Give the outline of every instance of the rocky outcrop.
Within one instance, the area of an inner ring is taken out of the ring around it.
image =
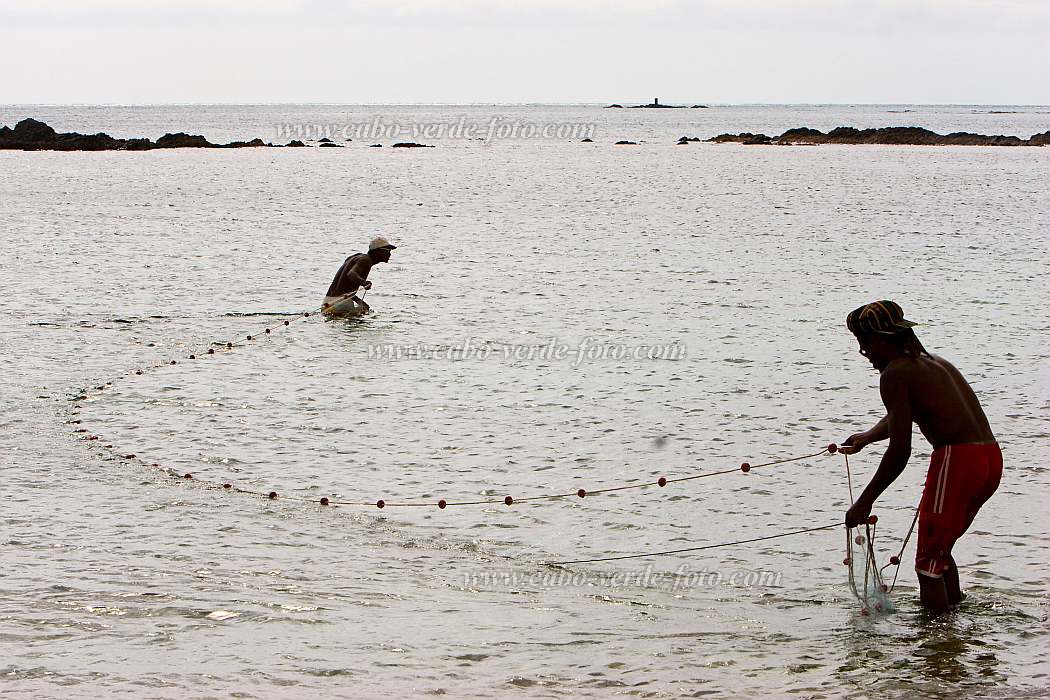
[[[392,148],[433,148],[433,146],[426,145],[412,142],[401,142],[393,144]]]
[[[760,133],[743,132],[739,134],[722,134],[706,140],[709,142],[720,143],[734,142],[748,145],[767,144],[772,143],[771,137]]]
[[[146,138],[118,139],[103,133],[88,135],[74,132],[58,133],[52,127],[38,120],[27,118],[17,123],[14,128],[0,127],[0,150],[24,150],[89,151],[116,150],[139,151],[176,148],[218,148],[273,147],[257,138],[250,141],[236,141],[225,144],[212,144],[204,136],[181,133],[168,133],[153,142]],[[303,146],[303,142],[293,141],[288,146]]]
[[[180,132],[178,133],[169,133],[157,139],[155,146],[157,148],[210,148],[215,146],[204,137],[199,135],[192,135]]]
[[[638,145],[638,143],[633,141],[625,140],[620,140],[622,141],[618,141],[613,145]]]
[[[1024,139],[1014,136],[977,134],[966,132],[955,132],[943,135],[921,127],[889,127],[862,130],[851,127],[838,127],[826,133],[812,128],[801,127],[790,129],[776,137],[746,132],[738,134],[721,134],[706,140],[715,143],[726,143],[794,145],[840,144],[855,145],[957,145],[980,146],[1037,146],[1050,145],[1050,131]]]
[[[685,105],[668,105],[659,103],[659,98],[654,98],[654,102],[643,105],[634,105],[630,108],[635,109],[643,108],[648,109],[672,109],[685,108]]]
[[[693,142],[699,142],[702,140],[697,137],[691,137],[683,136],[678,140],[677,145],[687,145]]]
[[[624,109],[623,105],[614,103],[607,106],[606,109]]]
[[[590,138],[585,138],[581,140],[581,143],[593,143],[593,140]]]
[[[1029,145],[1050,146],[1050,130],[1043,133],[1033,135],[1029,140]]]

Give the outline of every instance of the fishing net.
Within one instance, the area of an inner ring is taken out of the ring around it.
[[[848,581],[851,592],[861,605],[861,615],[880,615],[894,612],[895,608],[889,594],[891,588],[885,582],[874,551],[874,524],[856,528],[847,528],[846,533],[847,540],[846,549],[846,564],[848,568]]]

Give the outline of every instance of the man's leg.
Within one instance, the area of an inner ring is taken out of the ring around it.
[[[943,613],[949,609],[950,604],[945,582],[946,571],[944,576],[932,577],[919,572],[917,576],[920,588],[920,603],[931,613]]]
[[[949,557],[947,565],[943,573],[943,579],[948,603],[953,606],[959,604],[965,596],[961,591],[960,587],[958,571],[954,558]]]

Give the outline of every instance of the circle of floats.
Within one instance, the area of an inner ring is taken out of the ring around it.
[[[372,507],[379,509],[405,507],[435,507],[441,510],[456,506],[512,505],[516,503],[534,503],[575,497],[580,499],[615,492],[655,487],[664,488],[672,484],[740,472],[746,474],[753,470],[834,454],[840,450],[834,442],[816,452],[757,464],[744,462],[737,468],[695,473],[673,478],[661,476],[657,480],[592,489],[579,488],[575,491],[525,496],[466,500],[417,500],[391,501],[381,498],[375,501],[355,501],[327,497],[311,498],[282,495],[275,491],[264,492],[238,487],[228,482],[220,484],[195,479],[191,472],[181,473],[146,460],[133,453],[122,454],[119,458],[155,469],[160,469],[174,479],[193,481],[204,486],[266,499],[318,504],[323,507],[334,506]],[[685,553],[768,540],[841,527],[842,522],[748,539],[679,549],[628,555],[545,563],[552,566],[612,561]],[[259,339],[272,337],[274,331],[319,314],[314,310],[283,321],[276,328],[264,328],[261,334],[248,334],[243,341],[218,342],[204,351],[187,354],[186,359],[193,361],[246,346]],[[73,398],[73,414],[79,414],[80,403],[95,395],[100,395],[120,380],[178,364],[175,358],[131,371],[94,387],[94,392],[85,390]],[[101,436],[81,427],[82,419],[75,417],[68,422],[74,426],[73,431],[87,441],[101,441]],[[847,565],[852,564],[850,529],[847,528],[847,556],[842,562]],[[898,566],[911,531],[910,529],[899,554],[891,558],[888,565]],[[847,475],[852,503],[852,489],[848,458],[845,452]],[[872,514],[866,526],[871,528],[878,519]],[[872,534],[870,530],[866,542],[871,555]],[[109,450],[116,449],[112,443],[105,443],[102,448]],[[892,590],[892,586],[881,584],[884,590]],[[865,606],[861,614],[868,614]],[[329,306],[326,302],[321,313]]]

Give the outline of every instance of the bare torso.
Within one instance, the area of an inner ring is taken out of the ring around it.
[[[895,360],[889,368],[896,372],[906,381],[913,420],[926,438],[934,448],[952,444],[993,443],[995,439],[985,414],[975,393],[960,372],[945,359],[930,354],[921,354],[917,357],[906,357]]]
[[[326,295],[328,297],[340,296],[356,292],[361,282],[367,278],[373,263],[368,254],[353,254],[346,259],[337,272]],[[347,274],[352,272],[357,274]]]

